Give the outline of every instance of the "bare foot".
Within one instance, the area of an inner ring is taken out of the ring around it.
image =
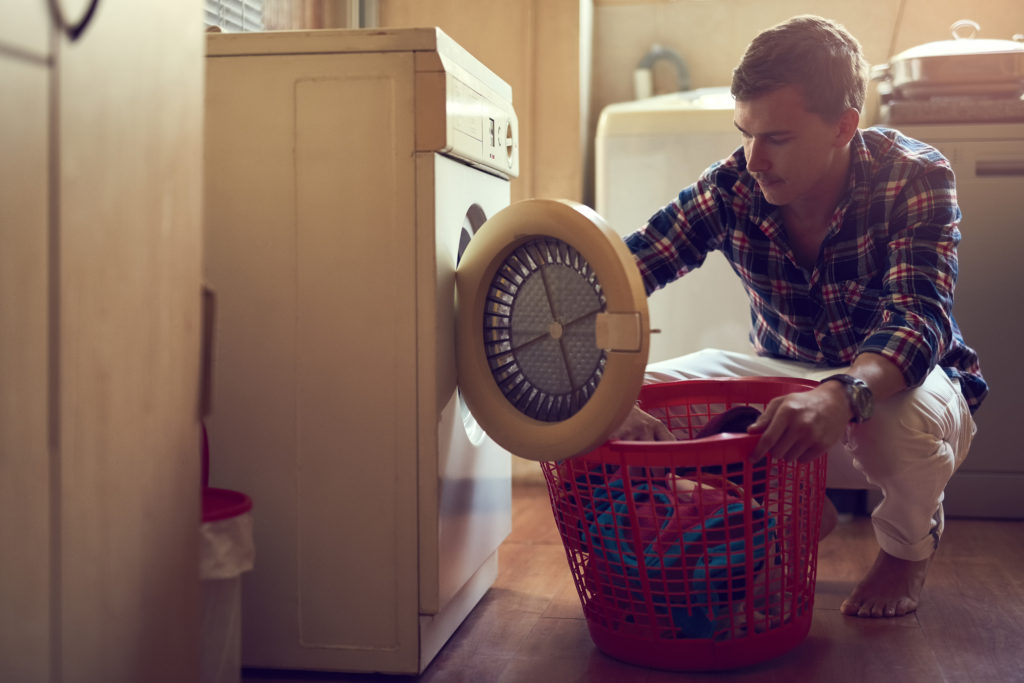
[[[919,561],[911,561],[899,559],[880,550],[875,563],[847,600],[842,603],[840,610],[843,615],[863,617],[900,617],[914,612],[917,608],[931,558]]]

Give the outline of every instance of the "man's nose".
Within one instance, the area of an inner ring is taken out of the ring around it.
[[[764,147],[764,143],[755,140],[750,143],[747,153],[747,162],[748,170],[755,173],[765,172],[771,170],[771,163]]]

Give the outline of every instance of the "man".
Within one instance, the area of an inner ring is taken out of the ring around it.
[[[700,265],[710,250],[721,250],[743,282],[751,303],[753,356],[710,350],[649,366],[647,381],[734,375],[791,375],[823,380],[815,389],[774,399],[748,431],[762,435],[753,455],[805,461],[829,451],[847,458],[885,497],[871,515],[880,550],[875,564],[842,605],[844,615],[894,618],[914,611],[943,526],[941,502],[945,485],[965,456],[975,429],[971,415],[988,393],[975,352],[966,345],[952,315],[960,215],[949,163],[934,149],[888,129],[858,129],[866,88],[866,67],[858,42],[839,24],[814,16],[800,16],[767,30],[754,39],[733,74],[734,120],[743,144],[731,157],[715,165],[625,241],[636,258],[649,294]],[[635,409],[612,437],[631,439],[672,438],[656,419]]]

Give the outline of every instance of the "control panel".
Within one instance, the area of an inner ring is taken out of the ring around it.
[[[518,125],[516,116],[511,104],[485,92],[483,87],[475,88],[462,81],[454,73],[445,73],[446,108],[446,127],[445,144],[438,151],[508,177],[518,176]]]

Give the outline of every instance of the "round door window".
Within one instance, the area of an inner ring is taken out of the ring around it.
[[[528,200],[510,206],[487,221],[467,247],[457,272],[457,352],[460,389],[473,414],[490,437],[518,456],[536,460],[558,460],[599,446],[626,416],[639,390],[647,357],[649,334],[645,292],[633,259],[618,235],[585,205],[549,200]]]
[[[559,239],[541,238],[522,244],[504,258],[490,284],[483,323],[483,334],[492,375],[503,395],[522,413],[537,420],[555,422],[574,416],[595,392],[607,360],[607,353],[597,345],[595,331],[597,315],[605,311],[607,303],[593,269],[574,247]]]

